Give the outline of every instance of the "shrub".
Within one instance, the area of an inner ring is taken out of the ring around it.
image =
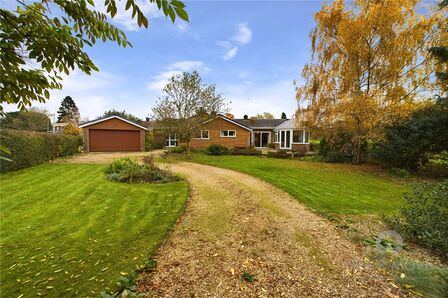
[[[24,131],[3,129],[0,135],[0,143],[11,151],[11,155],[5,156],[13,160],[11,161],[1,161],[0,172],[7,172],[25,168],[37,165],[59,157],[65,157],[79,153],[82,142],[81,136],[75,136],[60,134],[55,134],[39,132]]]
[[[128,158],[123,158],[115,160],[104,169],[108,179],[112,181],[132,183],[143,183],[147,182],[164,183],[179,181],[180,178],[168,171],[161,169],[155,165],[152,157],[145,157],[143,165]]]
[[[409,176],[411,174],[406,169],[396,168],[392,168],[390,169],[389,170],[389,174],[399,177],[404,178]]]
[[[413,242],[418,243],[425,247],[429,248],[441,253],[448,258],[448,179],[441,182],[433,184],[427,184],[415,185],[412,192],[405,194],[407,204],[400,208],[400,216],[385,217],[386,222],[408,239]]]
[[[277,152],[268,152],[267,155],[268,157],[277,158],[291,158],[292,156],[291,154],[284,151],[279,151]]]
[[[80,129],[76,127],[72,124],[71,123],[64,127],[63,132],[65,134],[69,135],[73,135],[77,136],[81,135],[81,129]]]
[[[442,151],[441,153],[437,154],[430,155],[425,162],[423,161],[419,167],[419,172],[424,175],[429,177],[438,178],[444,178],[448,177],[448,151]]]
[[[206,153],[210,155],[224,155],[229,153],[229,149],[226,147],[222,145],[218,144],[210,144],[207,149]]]
[[[151,132],[146,132],[145,135],[145,151],[150,151],[155,148],[154,147],[153,143],[154,143],[153,133]]]
[[[386,165],[389,166],[416,170],[426,155],[431,154],[438,153],[448,148],[448,133],[445,131],[448,126],[448,101],[440,100],[413,113],[410,118],[396,123],[385,128],[384,135],[384,141],[373,146],[374,157]]]
[[[235,155],[241,155],[258,156],[262,154],[262,153],[260,150],[248,148],[235,148],[232,150],[232,154]]]
[[[319,144],[319,152],[323,157],[324,162],[338,163],[351,162],[353,159],[353,146],[351,143],[351,135],[345,132],[341,131],[336,133],[331,137],[323,138]]]
[[[275,144],[273,143],[268,143],[267,147],[273,149],[275,149]]]
[[[182,154],[187,152],[187,145],[185,144],[181,144],[177,146],[170,149],[169,152],[170,153]]]

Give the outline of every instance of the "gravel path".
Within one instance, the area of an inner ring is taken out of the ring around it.
[[[166,242],[160,249],[156,256],[158,263],[157,268],[153,273],[143,274],[138,288],[148,293],[148,297],[364,297],[400,297],[404,295],[362,257],[362,248],[347,239],[335,229],[331,223],[308,210],[286,193],[256,178],[232,171],[203,165],[188,163],[181,163],[170,166],[173,171],[183,174],[191,185],[191,196],[185,212]],[[252,283],[242,279],[243,273],[254,278]]]

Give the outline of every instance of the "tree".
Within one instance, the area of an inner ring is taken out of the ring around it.
[[[285,112],[282,112],[281,117],[281,119],[287,119],[287,116]]]
[[[58,111],[57,113],[58,115],[57,121],[58,123],[63,122],[76,122],[76,125],[77,124],[79,116],[79,111],[75,103],[71,97],[70,96],[66,96],[62,101]]]
[[[122,118],[126,119],[130,121],[141,125],[143,122],[141,119],[131,114],[126,113],[126,111],[125,110],[121,111],[118,111],[114,109],[106,111],[105,111],[103,115],[98,118],[98,119],[113,116],[118,116]]]
[[[442,40],[445,42],[441,45],[432,46],[429,50],[430,52],[437,61],[436,66],[436,75],[438,79],[441,86],[441,90],[444,94],[445,100],[448,100],[448,41],[447,43],[448,37],[448,17],[445,21],[444,31],[443,29],[442,33],[443,34]],[[439,5],[441,9],[446,9],[448,6],[448,0],[442,0]]]
[[[18,7],[14,10],[0,9],[0,45],[2,56],[0,60],[0,85],[2,89],[0,96],[0,111],[2,103],[17,104],[19,109],[24,109],[34,101],[45,102],[50,96],[49,90],[62,88],[60,73],[68,74],[76,68],[87,74],[93,70],[99,71],[84,49],[86,45],[93,46],[98,39],[113,41],[124,47],[131,46],[123,31],[110,24],[108,16],[112,18],[118,13],[117,0],[104,0],[105,13],[95,10],[95,0],[75,0],[71,1],[55,0],[32,1],[28,3],[18,0]],[[145,0],[157,5],[160,10],[174,22],[177,16],[184,20],[188,21],[188,16],[184,9],[185,5],[180,0]],[[138,26],[148,27],[148,20],[137,4],[137,0],[126,0],[125,11],[132,10],[132,17],[136,19]]]
[[[268,112],[265,112],[261,114],[257,114],[254,116],[250,117],[250,119],[274,119],[274,118],[273,114]]]
[[[349,140],[353,146],[353,163],[363,163],[366,158],[366,144],[381,139],[383,135],[383,127],[400,119],[408,117],[414,109],[416,100],[432,91],[436,87],[433,83],[434,63],[427,49],[442,41],[441,29],[444,19],[441,13],[417,13],[417,1],[400,0],[388,1],[359,0],[348,3],[342,0],[337,0],[323,7],[315,16],[317,26],[311,31],[312,55],[311,62],[304,67],[302,73],[305,83],[297,88],[297,97],[300,107],[305,107],[306,113],[297,112],[296,118],[307,121],[309,126],[327,138],[342,130],[353,137]],[[303,113],[306,119],[300,119]]]
[[[70,123],[66,126],[64,127],[63,132],[65,134],[69,135],[73,135],[77,136],[81,135],[81,129]]]
[[[5,114],[0,120],[0,128],[5,128],[21,130],[36,131],[40,131],[45,132],[51,129],[51,122],[45,110],[40,110],[36,108],[32,108],[28,111],[21,111],[5,113]]]
[[[176,134],[178,138],[185,140],[187,145],[187,154],[190,155],[190,142],[195,133],[198,132],[200,124],[216,116],[216,114],[226,112],[224,99],[221,94],[217,93],[215,85],[207,85],[203,84],[200,76],[196,70],[191,73],[185,72],[171,77],[166,85],[163,89],[163,95],[157,101],[152,110],[153,119],[156,121],[156,129],[168,134]]]

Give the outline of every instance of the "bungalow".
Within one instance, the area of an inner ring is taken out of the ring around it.
[[[258,149],[273,147],[277,150],[298,151],[305,152],[309,151],[309,132],[293,119],[233,119],[219,114],[200,125],[190,142],[191,148],[205,148],[212,144],[219,144],[231,148],[243,148],[254,147]],[[152,131],[155,147],[174,147],[185,141],[179,140],[175,134],[168,135],[157,130],[155,123],[148,121],[138,124],[118,116],[111,116],[81,124],[79,127],[83,129],[84,147],[85,152],[94,151],[144,151],[144,144],[146,131]]]
[[[195,136],[191,140],[189,145],[193,148],[205,148],[212,144],[219,144],[229,148],[241,148],[254,147],[258,149],[267,148],[272,145],[276,150],[297,151],[305,152],[309,151],[309,132],[302,126],[297,124],[295,119],[234,119],[218,114],[217,116],[205,122],[199,126]],[[154,123],[147,122],[152,126],[148,128],[153,131],[154,139],[154,143],[160,147],[174,147],[185,141],[179,140],[176,135],[167,135],[154,128]]]

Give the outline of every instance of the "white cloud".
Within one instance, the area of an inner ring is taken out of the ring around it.
[[[229,60],[236,56],[236,55],[238,51],[238,47],[236,46],[231,48],[223,55],[223,59],[225,60]]]
[[[237,25],[237,31],[235,34],[232,38],[232,40],[233,40],[240,44],[246,44],[250,42],[252,38],[252,32],[250,28],[248,27],[247,23],[241,23]]]
[[[240,46],[247,44],[251,41],[252,37],[252,32],[246,23],[237,24],[237,29],[234,35],[229,39],[232,41],[218,41],[217,44],[226,50],[222,58],[225,60],[230,60],[234,58],[237,54]]]
[[[177,20],[175,23],[175,25],[178,31],[180,32],[184,32],[188,30],[189,28],[189,27],[188,23],[183,21]]]
[[[210,69],[201,61],[195,61],[188,60],[176,62],[168,66],[166,70],[154,76],[151,81],[146,84],[146,88],[151,91],[161,91],[166,84],[170,77],[174,75],[180,74],[183,72],[189,72],[195,70],[197,70],[203,73],[207,73]]]

